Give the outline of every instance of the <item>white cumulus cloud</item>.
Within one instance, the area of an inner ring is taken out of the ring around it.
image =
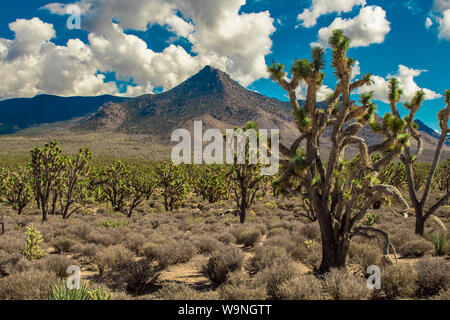
[[[88,42],[84,43],[78,39],[72,39],[64,46],[58,46],[50,41],[57,36],[52,25],[35,18],[28,20],[18,20],[9,26],[15,33],[15,39],[0,39],[0,73],[10,75],[0,80],[0,98],[19,96],[32,96],[39,93],[48,93],[62,95],[92,95],[108,93],[119,94],[115,82],[106,82],[104,73],[114,72],[119,80],[133,80],[134,84],[127,86],[125,95],[137,95],[151,92],[158,87],[168,90],[182,82],[208,64],[221,69],[229,74],[243,85],[248,85],[263,77],[267,77],[265,58],[271,51],[272,44],[271,35],[275,32],[274,21],[269,12],[245,13],[240,10],[247,0],[135,0],[131,1],[113,0],[81,0],[70,4],[50,3],[42,8],[54,14],[68,15],[67,10],[70,5],[78,5],[82,14],[82,27],[88,34]],[[157,23],[190,43],[192,51],[188,52],[181,46],[170,44],[160,52],[151,50],[151,38],[148,44],[137,36],[129,34],[128,30],[146,31],[148,27]]]
[[[304,27],[312,27],[317,24],[317,20],[320,16],[331,13],[336,12],[340,14],[342,13],[349,12],[356,6],[366,6],[366,0],[313,0],[310,8],[305,9],[302,13],[298,15],[298,19]]]
[[[336,18],[329,27],[321,28],[319,31],[319,43],[323,46],[328,46],[328,41],[334,30],[339,29],[343,30],[346,36],[351,39],[351,47],[365,47],[374,44],[383,43],[386,35],[391,31],[390,23],[387,19],[385,10],[378,6],[368,6],[361,9],[358,16],[351,19]]]
[[[403,91],[400,102],[409,102],[415,95],[417,91],[425,91],[425,100],[433,100],[441,97],[441,95],[429,89],[419,87],[419,85],[413,80],[427,70],[418,70],[407,67],[403,65],[400,65],[397,74],[393,75],[389,75],[385,78],[378,76],[372,76],[373,84],[369,86],[365,86],[359,89],[359,93],[373,92],[374,96],[374,99],[389,103],[388,95],[389,91],[388,81],[393,77],[398,78],[400,87]]]
[[[443,12],[443,17],[439,19],[439,29],[438,27],[439,33],[439,38],[448,40],[449,42],[450,40],[450,9],[447,9],[447,10]]]

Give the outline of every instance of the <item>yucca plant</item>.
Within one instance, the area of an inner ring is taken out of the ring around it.
[[[90,289],[88,285],[84,283],[81,284],[79,289],[69,289],[64,280],[59,282],[55,283],[51,286],[49,294],[49,300],[111,300],[111,294],[104,292],[98,288],[94,289]]]
[[[448,239],[445,234],[436,233],[436,234],[431,237],[431,239],[430,239],[433,244],[435,248],[435,255],[440,256],[445,256],[447,251],[447,245]]]

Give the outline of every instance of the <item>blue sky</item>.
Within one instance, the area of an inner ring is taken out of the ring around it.
[[[0,4],[0,99],[32,96],[41,92],[66,96],[75,95],[119,94],[133,96],[170,89],[196,72],[208,63],[225,71],[242,84],[265,95],[286,100],[285,92],[267,78],[264,68],[274,60],[290,67],[294,58],[308,57],[313,43],[325,45],[327,36],[333,26],[343,26],[355,45],[348,53],[358,61],[359,74],[372,73],[376,78],[375,86],[366,90],[374,90],[379,102],[379,114],[388,111],[387,105],[383,103],[388,76],[398,76],[405,90],[405,101],[418,89],[425,89],[428,98],[417,117],[437,130],[436,114],[443,106],[442,94],[450,87],[450,0],[303,0],[297,1],[239,0],[90,0],[53,2],[36,0],[3,0]],[[81,12],[81,30],[69,30],[66,25],[68,17],[66,4],[76,4]],[[321,94],[325,96],[335,83],[330,63],[331,58],[327,49],[327,77]],[[301,88],[297,95],[303,96]]]

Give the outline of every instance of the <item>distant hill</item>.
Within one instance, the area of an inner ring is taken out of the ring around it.
[[[0,101],[0,134],[12,133],[19,130],[46,123],[51,123],[65,121],[86,116],[97,111],[102,106],[110,102],[116,103],[125,101],[126,98],[112,96],[106,95],[94,97],[61,97],[50,95],[39,95],[32,98],[19,98]]]

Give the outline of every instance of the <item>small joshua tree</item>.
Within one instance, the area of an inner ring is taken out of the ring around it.
[[[75,160],[68,158],[66,160],[66,170],[63,179],[62,185],[60,189],[60,199],[63,219],[68,219],[73,214],[78,211],[81,207],[79,206],[71,210],[71,207],[83,196],[84,183],[90,171],[89,163],[92,158],[92,152],[88,149],[80,150],[78,155]]]
[[[126,199],[130,196],[131,192],[129,185],[129,177],[131,174],[130,170],[125,165],[122,161],[118,161],[111,165],[94,172],[91,176],[91,186],[99,193],[96,198],[101,199],[106,198],[108,202],[112,205],[113,209],[118,212],[123,210],[126,205]]]
[[[438,170],[436,180],[437,185],[440,191],[445,191],[450,192],[450,159],[447,159],[446,163],[441,164]]]
[[[333,58],[332,62],[338,82],[336,89],[328,98],[325,109],[318,108],[316,103],[318,90],[322,86],[325,75],[322,71],[325,65],[323,60],[324,50],[316,47],[312,49],[312,60],[296,60],[291,70],[291,79],[287,78],[284,65],[274,64],[268,68],[272,79],[288,92],[296,124],[301,134],[291,147],[280,146],[282,153],[291,160],[282,162],[286,167],[285,187],[289,191],[289,175],[296,175],[303,180],[306,192],[294,192],[307,198],[320,226],[322,242],[322,261],[318,272],[324,273],[335,267],[344,267],[351,238],[356,235],[369,235],[369,232],[375,232],[385,237],[388,250],[390,241],[386,233],[373,227],[358,227],[360,222],[374,203],[387,196],[397,197],[406,207],[407,205],[396,187],[380,184],[377,178],[377,171],[400,154],[408,139],[391,123],[384,128],[393,136],[388,142],[368,148],[366,141],[356,135],[366,124],[374,121],[376,106],[372,101],[372,94],[361,95],[360,106],[351,100],[351,94],[357,89],[372,82],[370,75],[363,76],[362,79],[351,82],[352,67],[355,60],[346,56],[351,41],[339,30],[335,30],[329,40]],[[324,159],[319,150],[320,139],[327,128],[331,128],[331,149],[328,159]],[[296,90],[302,80],[308,86],[305,106],[300,106],[296,96]],[[351,146],[356,146],[359,150],[359,154],[347,163],[344,159],[344,151]],[[379,160],[373,162],[371,154],[384,153]],[[298,150],[302,142],[307,143],[305,152]],[[341,174],[346,170],[350,170],[350,174]]]
[[[0,193],[2,197],[1,201],[11,205],[13,209],[17,210],[18,215],[21,215],[24,208],[28,205],[32,198],[33,194],[32,189],[32,185],[30,179],[30,172],[29,168],[20,167],[16,170],[9,170],[5,171],[5,176],[1,184],[0,189]]]
[[[162,164],[157,167],[155,173],[158,178],[158,187],[162,189],[162,194],[164,201],[164,206],[166,211],[173,211],[174,206],[177,202],[184,201],[186,195],[189,191],[189,187],[187,183],[187,178],[184,171],[182,169],[180,165],[176,165],[172,162],[168,162]]]
[[[208,165],[210,166],[205,166],[201,169],[201,173],[197,183],[199,187],[203,200],[206,200],[210,203],[214,203],[218,201],[224,197],[226,193],[226,186],[225,173],[223,172],[223,168],[218,165]]]
[[[231,167],[228,177],[230,184],[234,193],[234,198],[238,208],[240,216],[240,223],[245,223],[247,210],[254,202],[256,193],[260,190],[260,185],[264,177],[261,173],[262,164],[258,161],[251,161],[251,158],[257,158],[257,151],[250,149],[249,141],[246,136],[245,143],[245,150],[241,150],[245,153],[241,155],[236,154],[235,155],[234,163]],[[244,128],[235,130],[235,132],[239,133],[239,131],[245,133],[250,130],[256,133],[256,140],[259,140],[257,125],[253,122],[248,122]],[[238,161],[240,156],[242,156],[244,161]]]
[[[131,196],[129,203],[127,217],[130,218],[132,217],[133,211],[136,207],[140,205],[144,200],[148,200],[153,193],[155,189],[156,185],[156,180],[152,176],[141,173],[135,173],[137,174],[130,178],[128,182]]]
[[[448,124],[450,116],[450,90],[446,90],[445,97],[446,107],[439,112],[438,117],[441,134],[430,170],[426,176],[424,191],[420,197],[418,191],[416,175],[414,165],[423,153],[423,141],[418,131],[418,126],[414,121],[415,115],[422,105],[425,99],[425,93],[422,91],[417,92],[414,98],[408,103],[403,104],[409,111],[409,115],[402,119],[398,111],[397,107],[402,91],[399,87],[399,81],[394,78],[390,80],[390,94],[389,96],[392,114],[387,120],[385,116],[385,122],[391,122],[396,124],[397,128],[408,143],[401,155],[401,160],[404,164],[406,168],[406,173],[409,195],[415,212],[416,220],[416,224],[415,233],[422,236],[424,235],[424,227],[426,222],[436,211],[441,206],[445,204],[450,197],[449,191],[439,200],[427,209],[426,207],[435,174],[441,158],[442,150],[450,130]],[[411,138],[417,142],[417,149],[414,154],[408,142]],[[388,136],[387,141],[393,140],[393,136]],[[379,124],[375,129],[383,130]]]
[[[31,225],[27,227],[26,233],[25,233],[27,237],[25,246],[22,250],[22,254],[28,259],[32,261],[37,260],[45,256],[46,252],[39,247],[39,245],[43,240],[41,233],[31,224]]]

